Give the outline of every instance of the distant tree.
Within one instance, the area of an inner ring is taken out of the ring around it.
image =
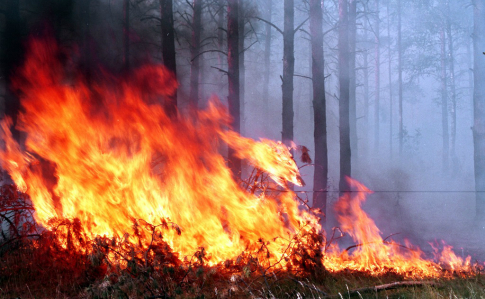
[[[349,0],[348,7],[348,27],[349,31],[348,35],[349,39],[349,124],[350,144],[351,142],[352,160],[351,162],[354,166],[357,161],[358,151],[357,119],[357,102],[356,91],[357,87],[356,76],[356,46],[357,24],[357,0]]]
[[[477,218],[482,221],[485,216],[485,83],[485,57],[483,53],[485,49],[485,0],[474,0],[473,4],[474,10],[474,30],[473,34],[474,56],[474,65],[473,69],[474,77],[474,92],[473,96],[474,116],[473,134],[474,150],[474,166],[475,178],[476,200],[476,206]]]
[[[339,7],[338,52],[339,78],[339,115],[340,149],[340,170],[339,191],[344,192],[350,190],[346,178],[351,176],[351,152],[350,135],[349,112],[349,97],[350,85],[349,78],[350,74],[349,65],[349,42],[348,31],[349,27],[348,20],[348,0],[339,0]]]
[[[160,23],[161,29],[162,51],[162,57],[164,66],[173,73],[176,78],[177,73],[176,68],[175,36],[173,12],[173,0],[160,0]],[[177,99],[177,92],[175,91],[173,95],[165,102],[165,110],[171,115],[176,115]]]
[[[448,108],[447,75],[446,62],[447,58],[446,47],[445,26],[445,22],[441,22],[442,24],[440,31],[440,45],[441,53],[440,57],[441,73],[441,97],[442,119],[442,165],[444,171],[448,170],[449,158],[449,139],[448,116]]]
[[[189,100],[193,107],[198,107],[199,99],[199,79],[200,69],[199,71],[200,63],[199,65],[200,54],[199,53],[201,49],[200,45],[202,26],[201,22],[202,14],[202,0],[193,0],[192,6],[192,18],[191,29],[192,33],[190,45],[191,62],[190,77],[190,91]]]
[[[328,160],[327,137],[326,103],[325,88],[324,65],[323,37],[322,22],[323,14],[320,0],[310,0],[310,24],[312,59],[312,77],[313,99],[314,125],[315,165],[314,169],[313,194],[313,207],[322,209],[324,216],[323,222],[325,223],[327,208],[327,192]]]
[[[388,70],[389,92],[389,145],[390,157],[392,160],[393,152],[393,95],[392,72],[392,57],[391,44],[392,44],[390,24],[391,24],[390,2],[388,2],[386,7],[387,17],[387,29],[388,41],[387,45],[388,59]]]
[[[82,54],[81,68],[86,81],[91,83],[93,72],[93,56],[92,49],[91,26],[91,22],[92,16],[91,12],[92,0],[88,0],[84,1],[80,1],[79,21],[78,21],[81,25],[79,29],[79,33],[80,47],[81,45],[83,56]]]
[[[397,0],[397,9],[398,21],[397,36],[398,34],[397,40],[398,62],[398,95],[399,117],[399,131],[398,135],[399,137],[399,154],[402,155],[403,149],[404,126],[403,123],[403,81],[402,58],[402,51],[403,53],[402,44],[402,13],[401,0]]]
[[[449,80],[450,90],[451,94],[450,98],[451,102],[451,108],[450,112],[451,116],[451,121],[450,126],[451,131],[450,138],[450,155],[452,159],[452,164],[454,169],[458,168],[457,167],[456,146],[457,122],[457,111],[456,113],[457,105],[456,85],[455,74],[455,70],[454,41],[452,33],[452,27],[450,5],[449,0],[446,0],[446,33],[448,44],[448,50]]]
[[[20,9],[19,0],[6,0],[4,13],[5,25],[2,35],[2,46],[3,75],[5,78],[6,83],[5,106],[5,115],[11,118],[14,124],[11,128],[12,134],[18,141],[20,138],[20,132],[14,127],[17,122],[17,117],[20,107],[20,102],[18,96],[10,88],[11,76],[21,62],[23,54],[22,37],[25,33],[24,31],[25,25],[20,16]]]
[[[375,24],[374,28],[375,34],[375,90],[374,113],[375,118],[374,123],[374,148],[375,152],[378,152],[379,146],[379,140],[380,136],[379,132],[380,120],[380,22],[379,13],[380,9],[379,4],[379,0],[375,0]]]
[[[229,112],[233,120],[232,125],[234,131],[240,132],[240,98],[239,65],[239,11],[238,13],[239,5],[239,0],[228,0],[227,15],[227,37],[228,53],[227,57],[228,67],[228,100]],[[240,177],[241,171],[241,160],[235,156],[235,153],[233,149],[229,148],[228,153],[229,165],[235,177]]]
[[[265,0],[266,7],[266,11],[265,18],[269,22],[265,24],[265,37],[264,60],[263,94],[264,108],[264,115],[268,116],[269,110],[269,88],[270,76],[271,40],[272,36],[271,31],[272,25],[271,27],[272,9],[272,0]],[[270,117],[265,117],[265,122],[264,124],[267,129],[268,125],[267,121]]]
[[[293,89],[294,65],[295,61],[294,52],[294,35],[295,31],[294,22],[294,0],[284,0],[284,18],[283,41],[283,65],[282,88],[282,101],[283,105],[282,112],[282,141],[289,145],[289,144],[293,139],[293,120],[294,116],[293,103]]]
[[[130,36],[129,38],[130,32],[130,1],[128,0],[123,0],[123,67],[125,71],[129,71],[130,63],[129,64],[130,57],[129,59],[130,53]]]

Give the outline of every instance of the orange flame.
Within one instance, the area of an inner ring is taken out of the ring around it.
[[[303,182],[288,148],[281,143],[268,140],[255,141],[241,136],[228,128],[230,121],[225,109],[215,98],[211,100],[207,109],[187,116],[169,117],[158,102],[176,89],[178,83],[167,70],[160,66],[148,65],[135,70],[129,79],[120,79],[105,73],[105,80],[89,84],[57,60],[60,52],[54,41],[33,39],[24,65],[13,80],[13,87],[21,91],[22,112],[19,116],[17,128],[25,134],[25,150],[14,140],[10,132],[11,122],[8,118],[0,124],[5,147],[0,152],[1,165],[21,189],[29,194],[36,209],[35,220],[48,228],[53,218],[78,219],[87,236],[121,236],[132,231],[133,219],[142,219],[154,225],[170,221],[181,227],[181,236],[172,230],[164,231],[164,238],[175,252],[183,256],[191,255],[202,247],[210,254],[210,262],[215,263],[235,258],[243,252],[259,248],[262,240],[266,240],[270,263],[289,260],[287,250],[294,236],[304,226],[320,231],[317,217],[300,208],[295,194],[288,189],[272,195],[244,190],[234,179],[218,149],[222,141],[235,150],[238,156],[269,175],[284,189],[287,181],[301,186]],[[335,207],[343,230],[351,235],[358,246],[350,253],[334,244],[325,249],[322,262],[331,271],[350,269],[377,274],[393,271],[408,276],[441,276],[441,265],[425,259],[422,252],[408,243],[404,246],[383,240],[376,225],[360,207],[370,189],[349,178],[349,183],[356,191],[342,195]],[[448,246],[437,260],[455,271],[470,270],[470,260],[458,258]]]
[[[335,271],[346,269],[369,272],[373,274],[382,274],[390,271],[410,277],[438,277],[443,275],[443,268],[467,272],[471,271],[470,256],[465,260],[456,256],[449,246],[445,246],[441,254],[437,254],[438,264],[425,258],[422,251],[407,241],[402,245],[393,241],[387,241],[383,240],[375,223],[361,208],[361,204],[365,201],[366,195],[372,193],[368,188],[355,180],[347,178],[348,183],[354,191],[348,192],[341,196],[335,207],[342,231],[347,232],[353,239],[357,245],[350,255],[348,250],[342,251],[336,246],[331,247],[326,257],[325,264],[328,269]]]
[[[30,51],[14,85],[22,90],[22,112],[19,117],[18,128],[27,134],[24,153],[10,134],[8,120],[2,124],[5,151],[1,152],[2,165],[11,175],[16,184],[30,195],[36,210],[36,220],[47,227],[51,218],[79,218],[83,226],[90,235],[120,236],[131,231],[132,219],[142,219],[153,224],[161,223],[161,218],[175,222],[183,231],[180,237],[173,231],[164,232],[164,237],[176,252],[184,256],[192,254],[201,246],[212,255],[211,262],[218,262],[235,257],[245,250],[254,248],[260,239],[269,240],[295,233],[301,224],[308,221],[317,227],[317,219],[300,209],[292,193],[287,191],[277,198],[252,195],[242,189],[234,179],[218,149],[221,140],[225,141],[243,158],[248,158],[253,165],[284,181],[299,183],[298,170],[286,146],[267,140],[259,142],[243,137],[227,129],[229,118],[221,104],[213,99],[207,110],[198,112],[192,117],[169,118],[155,100],[173,92],[177,85],[172,75],[161,66],[146,66],[134,71],[131,80],[122,80],[110,77],[104,82],[94,82],[90,86],[80,78],[69,79],[69,74],[57,59],[59,51],[54,42],[31,40]],[[271,252],[279,253],[285,241],[275,241],[270,244]]]

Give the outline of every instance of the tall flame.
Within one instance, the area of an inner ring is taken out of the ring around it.
[[[53,41],[35,40],[30,41],[30,50],[23,67],[19,70],[14,86],[22,91],[21,100],[23,111],[19,117],[18,129],[26,133],[24,153],[10,134],[8,120],[2,124],[5,151],[1,152],[2,165],[11,175],[16,184],[30,195],[36,210],[36,220],[47,227],[51,218],[77,218],[90,235],[120,236],[132,230],[133,219],[141,219],[156,225],[167,219],[178,225],[182,232],[179,237],[175,231],[164,232],[164,237],[176,252],[183,256],[192,254],[202,246],[212,255],[211,263],[233,258],[244,251],[255,247],[259,239],[272,240],[279,236],[285,237],[297,231],[300,224],[309,221],[316,225],[318,220],[300,209],[291,192],[286,192],[276,198],[253,195],[242,189],[233,177],[218,149],[222,139],[235,149],[240,157],[248,159],[257,167],[284,181],[299,183],[298,169],[285,145],[267,140],[256,142],[227,129],[230,119],[222,105],[213,99],[207,110],[196,112],[190,117],[169,118],[157,100],[173,92],[178,83],[164,67],[151,65],[135,70],[129,79],[120,79],[107,75],[103,82],[87,82],[70,74],[58,60],[60,50]],[[275,241],[269,245],[274,253],[279,253],[284,241]]]

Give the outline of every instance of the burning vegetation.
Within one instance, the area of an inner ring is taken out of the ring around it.
[[[374,222],[360,207],[370,190],[349,178],[353,191],[342,195],[335,207],[340,227],[328,234],[320,227],[318,210],[312,209],[289,188],[288,184],[302,185],[303,181],[288,147],[278,142],[245,138],[231,130],[229,117],[224,106],[216,99],[211,100],[207,109],[176,116],[167,115],[160,102],[167,101],[178,83],[165,68],[155,65],[144,66],[121,78],[105,72],[105,81],[88,83],[76,70],[73,61],[61,62],[62,51],[53,40],[31,39],[25,62],[11,82],[21,98],[22,109],[17,126],[26,140],[19,144],[11,135],[11,119],[2,121],[2,137],[6,145],[0,152],[1,166],[8,171],[16,186],[2,186],[2,222],[10,227],[10,236],[3,236],[2,253],[15,264],[15,252],[27,252],[32,258],[57,264],[59,273],[79,281],[79,285],[92,285],[83,292],[88,297],[104,292],[141,295],[163,298],[191,289],[195,294],[210,280],[217,296],[237,294],[254,296],[255,281],[269,288],[269,281],[286,274],[296,278],[311,275],[317,277],[350,271],[375,276],[392,274],[407,279],[435,278],[474,274],[477,266],[458,256],[447,246],[432,259],[428,259],[420,249],[409,243],[402,244],[383,238]],[[255,169],[248,178],[240,182],[234,178],[221,152],[223,144],[233,149],[239,158],[247,161]],[[355,245],[344,249],[339,248],[338,239],[342,233],[353,237]],[[32,274],[43,275],[42,263],[32,264]],[[299,283],[321,295],[326,293],[313,285]]]

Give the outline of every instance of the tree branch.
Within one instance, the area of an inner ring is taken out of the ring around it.
[[[200,52],[195,56],[191,59],[191,62],[195,59],[201,55],[205,53],[211,52],[215,52],[223,54],[227,56],[227,53],[223,51],[215,49],[211,49],[213,50],[207,50]]]
[[[302,23],[295,28],[293,33],[296,33],[309,19],[309,17],[307,17]]]
[[[255,16],[254,18],[255,18],[271,26],[276,29],[279,33],[283,35],[283,31],[277,26],[271,22],[268,21],[259,17]]]
[[[220,71],[221,72],[226,74],[227,76],[228,72],[228,71],[222,69],[212,66],[210,67]]]

